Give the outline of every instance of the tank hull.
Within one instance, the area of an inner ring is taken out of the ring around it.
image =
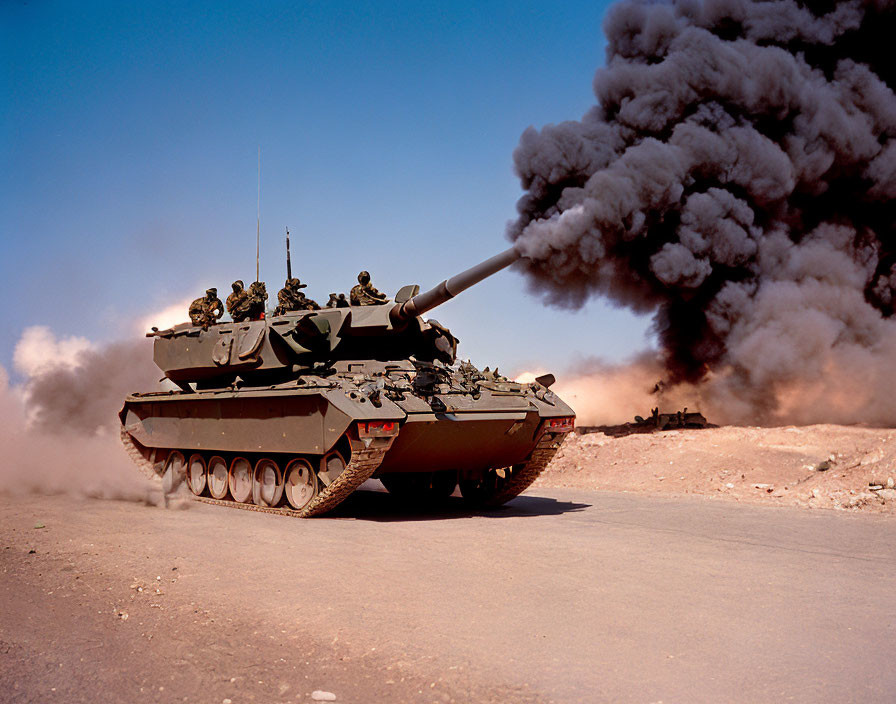
[[[496,375],[475,379],[456,370],[439,371],[442,382],[427,388],[418,383],[420,370],[410,362],[380,366],[350,361],[329,377],[304,376],[273,386],[134,394],[128,397],[120,414],[123,441],[136,462],[151,476],[182,475],[199,499],[238,503],[242,509],[253,501],[236,500],[240,492],[233,474],[243,467],[273,466],[275,490],[288,483],[288,469],[297,462],[307,463],[316,475],[311,492],[325,500],[314,510],[289,504],[283,497],[263,508],[296,515],[317,515],[333,507],[368,478],[381,478],[390,488],[434,476],[441,477],[442,494],[459,482],[462,488],[500,479],[531,470],[534,456],[544,461],[546,451],[552,456],[566,432],[572,430],[573,410],[545,388],[510,382]],[[215,499],[208,487],[215,463],[226,465],[230,492]],[[189,482],[194,464],[203,466],[204,478],[195,486]],[[518,494],[538,475],[536,471],[527,484],[502,501]],[[330,494],[337,490],[343,495],[335,502]],[[247,481],[262,482],[255,474]],[[351,482],[342,476],[351,471]],[[362,462],[362,471],[353,465]]]
[[[321,394],[255,396],[243,397],[232,395],[224,397],[201,394],[178,394],[159,398],[129,397],[122,412],[123,427],[139,442],[147,447],[201,451],[210,450],[221,452],[260,452],[306,454],[322,454],[333,447],[351,423],[351,417],[330,403]]]
[[[535,448],[541,418],[535,410],[526,413],[510,412],[496,412],[418,415],[409,415],[377,473],[436,471],[456,470],[468,476],[478,475],[490,469],[510,466],[524,462]]]

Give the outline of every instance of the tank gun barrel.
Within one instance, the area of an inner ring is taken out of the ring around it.
[[[427,312],[454,297],[463,291],[507,267],[519,259],[521,255],[514,246],[448,279],[431,289],[417,295],[402,303],[396,304],[390,312],[390,317],[396,322],[402,322]]]

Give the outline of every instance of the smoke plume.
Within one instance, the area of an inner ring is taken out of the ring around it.
[[[551,304],[575,308],[595,294],[637,311],[653,311],[666,382],[690,385],[736,421],[896,423],[896,399],[890,379],[896,364],[896,205],[896,98],[893,91],[896,69],[889,50],[896,25],[895,0],[797,1],[677,0],[663,4],[624,1],[612,7],[603,25],[608,39],[606,68],[599,69],[592,84],[598,102],[582,119],[525,131],[513,157],[524,191],[508,234],[522,252],[533,286]]]
[[[577,426],[614,425],[633,420],[636,415],[648,416],[652,408],[658,405],[679,410],[685,407],[700,408],[700,398],[689,385],[680,385],[672,389],[657,389],[657,380],[661,378],[664,370],[656,355],[650,352],[644,352],[627,361],[620,363],[609,363],[599,359],[591,358],[577,362],[559,376],[552,390],[575,409]],[[520,374],[515,380],[528,384],[547,370]]]
[[[5,369],[0,367],[0,444],[0,491],[15,493],[65,494],[77,497],[113,498],[158,503],[162,501],[161,491],[139,475],[120,443],[117,414],[128,391],[155,389],[159,373],[152,363],[151,346],[145,341],[96,345],[82,338],[57,339],[47,327],[26,329],[17,345],[14,357],[15,369],[25,378],[21,384],[12,384]]]

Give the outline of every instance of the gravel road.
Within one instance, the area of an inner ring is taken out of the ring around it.
[[[891,604],[896,588],[896,519],[892,516],[740,505],[695,498],[676,499],[538,488],[499,511],[473,516],[454,503],[437,516],[401,512],[386,493],[358,492],[331,518],[301,520],[194,504],[177,511],[119,501],[0,495],[0,700],[11,702],[306,702],[329,691],[337,702],[806,702],[891,702],[896,696],[896,622]]]

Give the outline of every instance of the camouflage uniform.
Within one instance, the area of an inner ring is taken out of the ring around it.
[[[329,299],[326,305],[327,308],[340,308],[349,307],[349,303],[344,293],[329,293]]]
[[[301,283],[298,278],[290,278],[286,282],[284,287],[278,293],[278,305],[274,312],[275,315],[280,315],[289,312],[304,310],[318,310],[320,307],[316,302],[308,298],[299,290],[308,286]]]
[[[300,299],[300,303],[301,309],[306,310],[320,310],[320,306],[317,302],[312,299],[308,298],[302,293],[300,291],[299,295]]]
[[[370,274],[366,271],[361,271],[358,276],[359,284],[355,286],[351,289],[350,296],[351,305],[363,306],[372,305],[381,305],[387,303],[387,296],[378,291],[370,282]]]
[[[206,296],[194,300],[190,305],[188,311],[191,322],[194,326],[201,326],[204,330],[216,323],[219,318],[223,315],[224,307],[221,301],[217,297],[217,292],[216,288],[211,288],[206,291]]]
[[[250,286],[246,302],[240,312],[245,314],[245,318],[253,320],[260,320],[264,318],[265,310],[265,306],[268,296],[264,282],[255,281]]]
[[[232,283],[233,292],[228,297],[226,303],[227,310],[234,322],[240,322],[246,318],[244,311],[246,302],[248,298],[248,293],[244,288],[243,280],[238,280]]]

